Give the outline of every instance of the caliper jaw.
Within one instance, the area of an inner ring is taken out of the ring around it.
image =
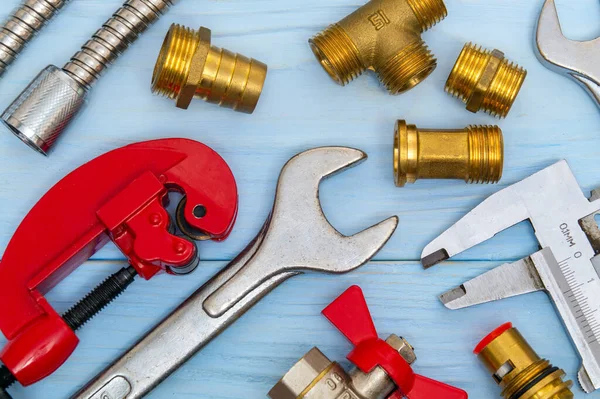
[[[584,196],[566,161],[561,161],[489,197],[425,248],[422,260],[425,267],[429,267],[485,241],[500,232],[524,220],[529,220],[534,228],[541,250],[517,262],[502,265],[467,282],[441,295],[440,299],[448,309],[458,309],[532,292],[543,290],[548,293],[559,313],[582,360],[582,366],[578,375],[581,386],[588,393],[600,388],[600,320],[597,316],[600,311],[600,230],[595,218],[600,212],[600,190],[594,190],[589,199]]]

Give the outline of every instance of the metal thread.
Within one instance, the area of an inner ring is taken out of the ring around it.
[[[39,32],[70,0],[25,0],[12,14],[4,24],[0,28],[0,77],[4,73],[25,47]]]
[[[131,266],[122,269],[108,278],[91,292],[83,299],[64,314],[63,318],[72,330],[75,331],[81,327],[115,299],[133,282],[138,272]]]
[[[498,126],[476,126],[472,125],[467,128],[468,132],[469,150],[469,170],[468,175],[465,179],[467,183],[496,183],[501,179],[503,170],[503,152],[504,150],[502,133]]]
[[[423,32],[431,28],[445,18],[449,14],[443,0],[407,0],[408,3],[412,8],[420,23]]]
[[[366,69],[360,58],[360,53],[351,39],[339,25],[334,24],[312,38],[309,42],[312,49],[322,66],[331,77],[339,84],[345,85],[360,76]]]
[[[101,75],[105,69],[109,66],[152,24],[173,5],[174,0],[128,0],[113,15],[93,36],[71,59],[62,69],[85,87],[89,89]]]
[[[508,60],[500,53],[503,59],[496,59],[497,65],[492,78],[481,94],[482,97],[474,112],[480,109],[494,116],[502,118],[507,116],[522,86],[527,74],[526,70]],[[479,86],[482,78],[496,56],[495,52],[484,49],[469,42],[464,47],[447,81],[445,90],[451,95],[468,104],[472,99],[477,90],[483,90]]]
[[[1,368],[0,366],[0,390],[6,389],[16,382],[16,379],[8,369],[6,366],[2,366]]]
[[[437,61],[423,40],[420,40],[407,47],[400,53],[388,61],[379,71],[379,75],[382,83],[388,90],[392,94],[400,94],[409,90],[418,84],[430,75],[435,69],[437,65]]]
[[[153,93],[171,99],[176,99],[184,85],[188,77],[192,63],[193,57],[200,41],[199,31],[178,25],[174,25],[170,30],[166,37],[153,73],[152,90]]]
[[[79,302],[64,314],[63,318],[68,326],[74,331],[80,328],[121,294],[134,280],[137,275],[136,269],[131,266],[120,270],[109,277]],[[0,368],[0,394],[8,395],[4,390],[17,381],[13,374],[12,374],[5,365]]]

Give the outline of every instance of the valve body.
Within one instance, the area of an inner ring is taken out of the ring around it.
[[[384,399],[394,392],[396,387],[393,381],[381,367],[376,367],[369,373],[365,373],[355,367],[349,374],[337,363],[331,361],[316,347],[311,350],[297,363],[289,371],[273,388],[269,393],[270,399],[335,399],[339,398],[358,399]],[[407,363],[412,364],[417,360],[414,350],[406,340],[395,335],[392,335],[385,341],[397,350]]]

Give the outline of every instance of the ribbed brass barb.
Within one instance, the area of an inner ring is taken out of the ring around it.
[[[563,381],[564,371],[551,365],[547,360],[541,359],[522,336],[517,329],[513,328],[512,323],[507,323],[494,331],[489,335],[476,347],[474,352],[490,372],[498,385],[503,389],[501,395],[506,399],[572,399],[574,396],[570,389],[573,385],[572,381]]]
[[[345,85],[369,69],[375,71],[386,88],[393,94],[402,93],[414,87],[430,75],[436,67],[437,62],[422,39],[421,34],[446,17],[447,11],[443,0],[372,0],[339,22],[330,26],[309,40],[312,50],[326,72],[339,84]]]
[[[503,167],[503,156],[504,152],[502,131],[496,126],[470,126],[464,129],[456,130],[432,130],[420,129],[413,125],[409,125],[403,120],[399,120],[396,125],[394,140],[394,170],[395,182],[398,187],[402,187],[407,183],[413,183],[419,179],[463,179],[468,183],[495,183],[499,181],[502,175]]]
[[[467,109],[474,113],[482,110],[495,117],[506,118],[518,94],[527,75],[527,71],[515,64],[507,60],[502,52],[498,50],[489,51],[468,42],[464,47],[446,83],[446,91],[453,96],[458,98],[467,104]]]
[[[177,107],[187,109],[194,97],[245,113],[253,113],[261,94],[267,72],[267,66],[261,62],[211,45],[211,31],[203,26],[197,31],[173,23],[166,36],[155,67],[152,79],[152,92],[176,100]]]

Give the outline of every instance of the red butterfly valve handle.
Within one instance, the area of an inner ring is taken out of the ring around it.
[[[398,399],[402,398],[417,399],[465,399],[469,397],[465,391],[415,374],[410,366],[416,359],[413,347],[404,339],[393,334],[384,341],[379,338],[362,291],[359,286],[352,286],[321,312],[354,345],[354,350],[346,357],[357,367],[348,373],[338,364],[331,361],[316,348],[308,352],[275,386],[268,395],[273,399],[332,399],[336,398],[361,399]]]

